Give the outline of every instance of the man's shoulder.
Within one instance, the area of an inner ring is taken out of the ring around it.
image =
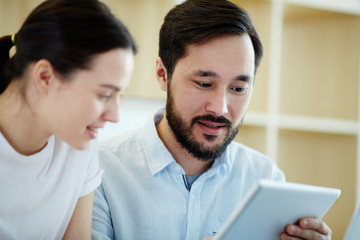
[[[261,169],[276,168],[277,168],[275,161],[268,156],[258,150],[240,143],[239,142],[235,142],[233,141],[229,146],[228,150],[228,154],[230,162],[232,162],[234,166],[239,166],[237,167],[243,168],[246,166],[251,166],[251,168]]]
[[[229,145],[228,152],[229,159],[232,164],[232,168],[234,172],[241,172],[249,176],[249,178],[257,178],[255,179],[266,178],[279,180],[283,180],[285,178],[283,173],[278,167],[275,161],[261,152],[243,144],[234,141]]]
[[[130,142],[135,142],[139,139],[139,135],[141,131],[141,128],[140,128],[122,134],[111,138],[106,140],[99,143],[99,149],[102,150],[110,150],[114,148],[119,147]]]
[[[100,143],[99,146],[99,154],[100,162],[108,162],[116,159],[117,160],[125,158],[129,155],[129,153],[134,151],[134,148],[138,148],[141,144],[141,139],[140,135],[141,133],[141,129],[136,129],[121,135],[112,138]]]
[[[237,157],[240,155],[245,156],[251,159],[263,159],[270,160],[270,158],[260,151],[248,146],[238,142],[234,141],[232,141],[230,145],[228,147],[228,152],[229,150],[230,157]]]

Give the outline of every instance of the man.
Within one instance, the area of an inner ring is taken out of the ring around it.
[[[100,159],[102,167],[105,171],[103,182],[95,194],[93,217],[93,239],[190,239],[197,240],[213,236],[223,224],[253,184],[262,178],[284,181],[284,176],[273,161],[258,152],[232,140],[240,127],[252,95],[255,74],[262,55],[262,45],[247,13],[230,2],[223,0],[188,0],[172,9],[166,16],[160,32],[160,42],[159,57],[156,63],[156,75],[161,89],[167,92],[167,100],[165,110],[160,111],[141,129],[115,140],[100,150]],[[321,239],[331,239],[331,231],[327,225],[319,219],[305,218],[295,225],[286,226],[286,232],[281,235],[282,239]]]

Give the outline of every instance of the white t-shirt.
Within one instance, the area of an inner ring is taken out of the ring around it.
[[[30,156],[25,156],[20,154],[14,150],[0,132],[0,239],[62,239],[68,225],[77,202],[78,198],[86,195],[90,193],[100,184],[101,180],[102,172],[99,168],[98,161],[97,142],[93,141],[88,149],[80,151],[73,148],[55,136],[51,136],[45,148],[39,152]]]

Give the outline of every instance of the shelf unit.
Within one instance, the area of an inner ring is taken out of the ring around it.
[[[264,45],[265,52],[256,77],[255,89],[250,107],[236,140],[255,148],[274,159],[285,173],[288,181],[339,188],[343,191],[341,196],[324,218],[333,231],[333,239],[342,239],[356,202],[360,199],[360,24],[360,0],[230,0],[249,12]],[[155,61],[158,49],[158,33],[164,17],[170,8],[181,0],[122,0],[103,0],[124,23],[128,26],[139,46],[139,52],[135,58],[135,69],[132,82],[125,97],[140,99],[136,104],[145,106],[152,101],[156,104],[165,99],[165,94],[159,89],[155,76]],[[0,31],[1,35],[14,33],[31,9],[42,0],[0,0]]]
[[[343,191],[341,196],[324,218],[333,231],[333,239],[342,239],[356,202],[360,199],[360,56],[360,1],[349,0],[345,1],[329,0],[259,0],[251,1],[233,0],[237,4],[243,7],[250,13],[265,47],[264,59],[260,66],[252,102],[237,140],[258,149],[276,160],[280,168],[285,172],[288,181],[339,188]]]

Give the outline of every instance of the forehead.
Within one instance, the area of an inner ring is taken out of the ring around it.
[[[80,90],[85,91],[99,87],[103,87],[114,90],[118,91],[122,91],[128,87],[133,69],[134,61],[134,57],[132,51],[126,49],[122,49],[114,49],[107,52],[95,55],[88,69],[79,69],[71,74],[71,76],[67,77],[67,81],[61,81],[61,87],[67,89],[72,88],[76,91]]]
[[[132,51],[128,49],[124,49],[118,48],[119,49],[114,49],[107,52],[96,55],[92,63],[91,68],[86,72],[93,77],[91,78],[98,83],[111,83],[116,84],[120,86],[125,84],[126,86],[133,68],[134,62],[134,57]]]
[[[94,57],[92,66],[91,67],[91,71],[100,73],[103,75],[108,75],[110,78],[114,73],[114,72],[121,75],[122,74],[127,71],[133,67],[134,57],[132,51],[128,49],[117,48],[97,55]]]
[[[174,75],[178,71],[192,72],[199,70],[215,72],[221,76],[226,76],[233,77],[237,75],[248,75],[253,78],[255,66],[254,60],[255,58],[254,49],[251,40],[248,34],[244,34],[242,35],[227,35],[214,38],[202,43],[189,45],[186,49],[186,54],[177,63],[174,70]]]

